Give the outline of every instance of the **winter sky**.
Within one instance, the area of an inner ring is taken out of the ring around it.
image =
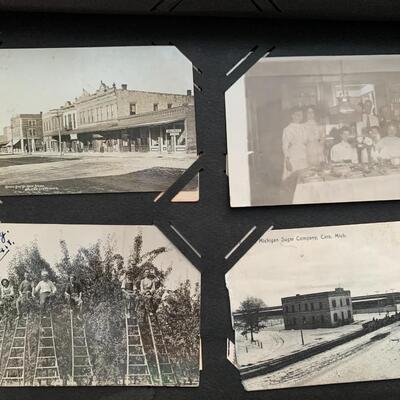
[[[232,312],[238,308],[242,300],[249,296],[260,297],[268,306],[281,305],[281,297],[331,290],[340,287],[351,291],[352,296],[389,292],[400,291],[400,222],[383,223],[269,231],[243,256],[227,275],[226,280],[230,295]],[[313,237],[318,239],[301,239]],[[289,238],[294,239],[288,243]]]
[[[97,90],[101,81],[110,86],[115,82],[118,88],[125,83],[131,89],[182,94],[186,94],[187,89],[193,89],[192,63],[180,52],[174,46],[138,46],[134,47],[61,48],[47,49],[0,49],[0,96],[3,100],[0,112],[0,135],[5,126],[9,126],[11,116],[16,114],[45,112],[65,104],[68,100],[72,101],[81,94],[83,88],[90,92]]]
[[[165,269],[172,265],[173,269],[166,283],[167,288],[174,289],[180,283],[188,279],[194,282],[200,282],[200,274],[191,264],[156,227],[150,226],[83,225],[31,224],[1,224],[1,232],[9,231],[6,237],[16,244],[10,247],[9,253],[0,261],[0,277],[6,277],[8,273],[8,265],[10,261],[17,252],[17,250],[36,241],[43,258],[53,266],[61,259],[62,255],[59,243],[63,239],[67,244],[71,258],[75,255],[79,248],[90,246],[100,240],[105,243],[109,235],[115,241],[115,249],[127,260],[136,233],[143,232],[143,253],[164,245],[169,251],[157,257],[155,264],[158,268]]]

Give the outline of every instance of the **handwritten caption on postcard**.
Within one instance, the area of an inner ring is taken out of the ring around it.
[[[278,244],[276,243],[285,244],[299,242],[304,242],[324,240],[338,240],[345,239],[347,236],[343,233],[323,233],[319,235],[301,235],[299,234],[291,236],[282,236],[279,238],[260,238],[257,243],[266,244]]]
[[[9,238],[9,232],[8,230],[6,231],[0,231],[0,261],[9,253],[11,248],[15,243],[15,242],[10,239]]]

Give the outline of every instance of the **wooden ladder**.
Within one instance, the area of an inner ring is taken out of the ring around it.
[[[72,368],[71,375],[73,382],[83,385],[91,384],[94,375],[87,342],[87,338],[85,324],[83,321],[79,321],[74,315],[72,308],[70,312],[72,357]]]
[[[6,332],[7,328],[7,324],[4,320],[0,320],[0,369],[1,371],[2,358],[4,349],[3,347],[4,345]]]
[[[24,316],[16,320],[14,332],[10,349],[0,383],[1,386],[25,386],[25,365],[28,323],[28,317]],[[5,328],[2,337],[3,337],[2,342],[4,342],[5,334]]]
[[[34,378],[34,385],[40,385],[44,382],[46,386],[56,383],[60,380],[60,375],[57,357],[54,334],[53,321],[51,312],[40,315],[38,348],[35,365]]]
[[[171,361],[168,353],[163,334],[158,321],[157,316],[151,313],[147,314],[155,356],[159,378],[159,385],[172,386],[176,386],[178,383],[176,375],[173,369]]]
[[[137,315],[133,317],[129,315],[127,309],[125,309],[126,340],[127,363],[126,366],[126,382],[130,385],[154,385],[152,375],[151,375],[145,350],[143,344],[142,336],[138,320]]]

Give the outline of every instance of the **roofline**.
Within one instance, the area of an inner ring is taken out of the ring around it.
[[[112,88],[108,91],[100,93],[101,96],[109,95],[117,92],[144,93],[161,95],[170,96],[190,97],[194,98],[193,94],[190,95],[186,94],[174,93],[170,93],[151,91],[140,90],[132,89]],[[96,95],[100,95],[97,93],[92,93],[94,94],[89,94],[89,96],[85,99],[79,100],[79,98],[71,104],[77,104],[89,101],[93,99]],[[187,89],[190,90],[194,90],[192,89]]]
[[[318,297],[322,297],[326,296],[327,297],[337,295],[350,295],[351,297],[351,292],[352,291],[343,289],[339,291],[335,290],[322,292],[303,294],[299,294],[294,296],[290,296],[281,298],[281,302],[292,300],[299,300],[313,298]]]

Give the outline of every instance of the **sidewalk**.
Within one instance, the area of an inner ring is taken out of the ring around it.
[[[27,157],[66,158],[81,159],[94,157],[98,157],[135,158],[139,159],[146,158],[157,158],[180,159],[185,159],[187,158],[194,159],[198,158],[196,153],[177,152],[176,153],[156,152],[106,152],[102,153],[98,152],[84,152],[80,153],[68,152],[61,155],[57,152],[35,152],[30,154],[26,153],[0,153],[0,158],[20,158]]]

